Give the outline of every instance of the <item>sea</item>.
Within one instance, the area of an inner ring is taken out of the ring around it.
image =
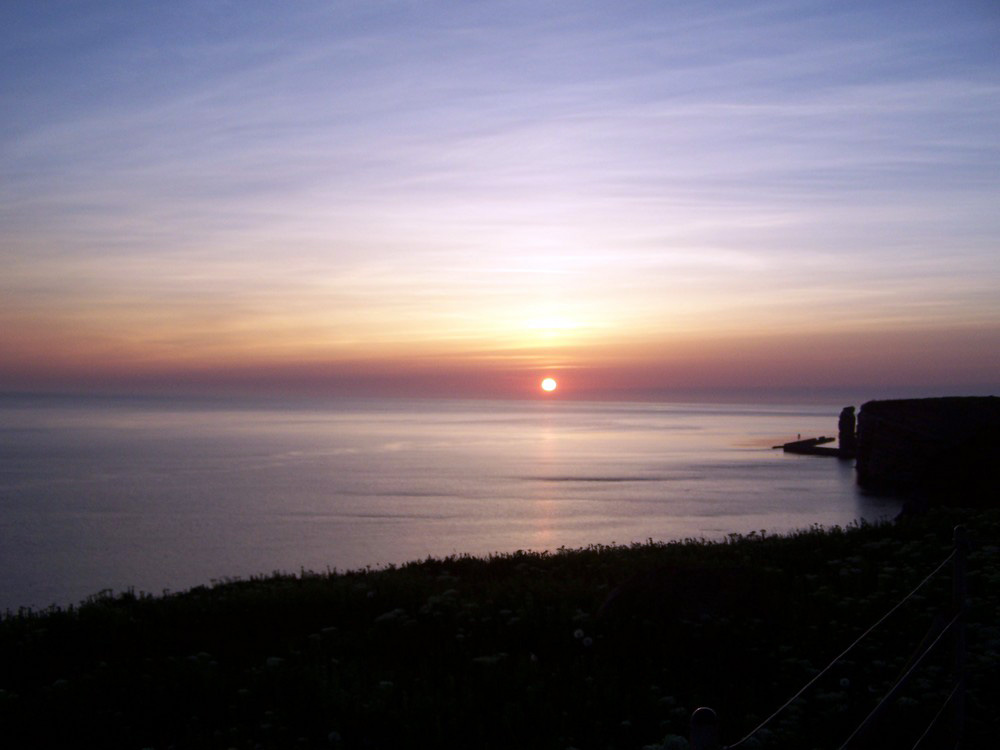
[[[76,604],[102,592],[162,593],[272,573],[373,568],[427,558],[693,538],[724,539],[730,534],[771,533],[892,518],[899,503],[858,491],[851,461],[786,454],[771,447],[800,436],[836,435],[839,406],[652,403],[592,403],[565,401],[355,400],[277,401],[9,395],[0,398],[0,612]]]

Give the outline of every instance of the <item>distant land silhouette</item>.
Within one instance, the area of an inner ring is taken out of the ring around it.
[[[868,401],[861,406],[857,422],[857,478],[859,486],[873,491],[899,493],[911,497],[917,507],[931,503],[982,507],[996,504],[1000,485],[1000,464],[997,460],[997,439],[1000,434],[1000,397],[956,397]]]

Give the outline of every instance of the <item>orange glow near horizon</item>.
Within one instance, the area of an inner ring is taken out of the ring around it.
[[[13,356],[0,358],[0,385],[10,390],[97,390],[260,393],[423,397],[518,398],[533,394],[571,399],[616,398],[630,400],[694,390],[699,391],[795,387],[804,383],[811,388],[875,387],[931,385],[958,391],[992,392],[1000,335],[989,328],[977,331],[959,330],[771,335],[659,337],[651,343],[638,338],[604,346],[570,345],[546,350],[504,348],[483,342],[462,352],[447,346],[421,351],[420,346],[365,355],[360,351],[274,350],[219,349],[210,355],[197,341],[113,342],[94,336],[62,337],[41,330],[34,339],[0,332],[0,348]],[[571,373],[571,381],[555,382],[556,393],[546,389],[535,373],[557,367],[561,373]]]

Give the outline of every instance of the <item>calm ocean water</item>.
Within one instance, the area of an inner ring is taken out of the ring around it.
[[[899,510],[892,502],[862,495],[855,489],[852,464],[832,459],[786,455],[769,447],[797,435],[836,434],[838,408],[548,402],[358,401],[290,405],[51,397],[4,397],[0,403],[0,609],[74,603],[103,589],[178,590],[220,579],[281,571],[348,569],[443,555],[694,537],[720,538],[731,532],[776,531],[889,517]]]

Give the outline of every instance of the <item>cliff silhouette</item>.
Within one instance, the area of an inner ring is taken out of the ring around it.
[[[857,478],[859,486],[875,491],[906,495],[920,502],[981,507],[997,505],[1000,497],[1000,464],[996,440],[1000,432],[1000,397],[956,397],[869,401],[862,405],[857,421]]]

